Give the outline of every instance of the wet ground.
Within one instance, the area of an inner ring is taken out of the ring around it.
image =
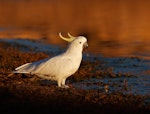
[[[94,56],[88,53],[84,53],[83,60],[79,70],[72,76],[67,79],[67,83],[70,87],[70,89],[61,89],[56,86],[56,82],[52,82],[47,80],[43,80],[36,77],[36,76],[17,74],[10,76],[8,76],[10,72],[19,66],[25,63],[30,62],[36,61],[44,58],[53,56],[64,51],[64,49],[55,45],[45,45],[39,42],[35,41],[23,40],[19,40],[1,39],[0,42],[0,108],[1,112],[6,113],[47,113],[45,114],[58,112],[65,113],[100,113],[104,114],[109,113],[114,113],[112,114],[121,113],[125,114],[128,113],[139,113],[137,114],[147,113],[148,114],[150,110],[150,73],[150,61],[148,60],[137,57],[115,58],[105,58],[101,56]]]

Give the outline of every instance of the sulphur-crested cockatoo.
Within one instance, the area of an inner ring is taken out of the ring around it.
[[[65,52],[52,58],[47,58],[36,62],[28,63],[25,64],[16,68],[12,73],[25,73],[34,74],[41,78],[51,80],[57,81],[58,87],[67,88],[69,88],[69,86],[65,84],[66,79],[77,71],[80,65],[82,59],[82,55],[83,47],[87,47],[88,46],[86,37],[82,36],[74,37],[68,33],[69,38],[66,38],[61,35],[61,33],[59,33],[60,38],[61,38],[66,41],[70,42],[69,46]]]

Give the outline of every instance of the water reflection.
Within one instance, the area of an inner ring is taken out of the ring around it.
[[[101,54],[104,56],[141,56],[145,58],[150,58],[150,32],[150,17],[149,13],[150,9],[150,1],[146,0],[134,0],[130,1],[126,0],[122,0],[118,1],[114,0],[106,0],[108,1],[100,0],[95,0],[91,1],[85,0],[67,0],[63,1],[57,0],[29,0],[23,0],[19,1],[17,0],[15,1],[0,1],[0,38],[22,38],[41,39],[46,41],[46,43],[57,44],[65,44],[58,38],[58,34],[61,30],[64,34],[68,32],[72,33],[74,36],[82,34],[87,36],[89,41],[89,47],[88,51],[94,54]]]

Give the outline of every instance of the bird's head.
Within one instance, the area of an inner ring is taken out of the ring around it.
[[[66,38],[61,35],[61,33],[59,33],[60,38],[66,41],[71,43],[71,44],[75,46],[85,48],[83,47],[88,47],[88,45],[86,37],[82,36],[79,36],[75,37],[71,35],[68,33],[69,38]]]

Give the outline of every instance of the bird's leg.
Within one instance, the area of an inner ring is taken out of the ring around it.
[[[59,80],[57,81],[58,87],[61,87],[61,80]]]
[[[61,81],[62,86],[60,87],[65,88],[69,88],[69,86],[67,85],[65,85],[66,78],[62,79],[62,83]]]
[[[64,85],[65,85],[66,78],[62,79],[62,80],[61,84]]]
[[[62,80],[58,80],[57,83],[58,83],[58,87],[65,88],[70,88],[68,87],[70,86],[66,85],[65,84],[66,79],[60,79]]]

